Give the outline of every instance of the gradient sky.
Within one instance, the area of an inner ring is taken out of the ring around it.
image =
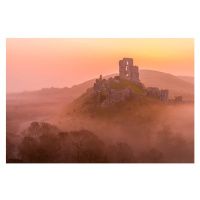
[[[27,90],[36,90],[49,87],[71,87],[72,85],[81,83],[90,79],[98,77],[100,74],[107,75],[118,72],[118,64],[119,60],[125,57],[133,58],[135,66],[136,64],[141,69],[150,69],[170,73],[174,75],[190,76],[194,76],[194,39],[131,39],[127,38],[123,39],[98,39],[94,38],[82,39],[64,39],[60,38],[56,39],[41,39],[39,38],[35,39],[25,38],[15,39],[6,39],[6,48],[7,92],[19,92]]]

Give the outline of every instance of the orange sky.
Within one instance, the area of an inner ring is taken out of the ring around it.
[[[100,74],[105,75],[118,72],[118,64],[119,60],[125,57],[133,58],[135,66],[136,64],[141,69],[150,69],[170,73],[176,75],[194,76],[194,39],[131,39],[127,38],[123,39],[98,39],[94,38],[90,39],[50,39],[25,39],[7,39],[6,44],[6,57],[7,79],[7,92],[20,92],[26,90],[36,90],[49,87],[69,87],[99,76]]]

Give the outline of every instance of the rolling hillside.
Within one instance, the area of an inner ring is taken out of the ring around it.
[[[169,89],[169,97],[179,96],[179,95],[183,96],[183,99],[186,100],[194,100],[194,85],[183,80],[173,75],[166,73],[156,71],[148,70],[141,70],[140,73],[140,79],[145,85],[146,86],[158,87],[160,89]]]
[[[38,91],[18,93],[14,94],[7,94],[7,103],[14,100],[20,103],[24,103],[26,102],[30,103],[31,101],[35,104],[36,102],[41,103],[59,103],[66,104],[71,102],[85,92],[88,88],[92,87],[96,79],[91,80],[87,81],[69,88],[57,88],[43,89]],[[143,84],[147,87],[157,87],[160,89],[169,89],[169,97],[179,96],[179,95],[183,96],[183,100],[194,100],[194,84],[189,83],[192,78],[185,77],[180,78],[176,76],[166,73],[150,70],[140,70],[140,79]],[[106,79],[116,76],[118,73],[102,77]]]
[[[169,89],[169,97],[179,96],[179,95],[183,96],[184,101],[185,100],[194,100],[194,85],[183,80],[173,75],[161,72],[149,70],[140,70],[140,79],[143,84],[147,87],[157,87],[160,89]],[[92,87],[94,82],[95,82],[95,78],[91,80],[87,81],[78,85],[72,87],[72,88],[65,92],[60,93],[59,96],[61,98],[65,97],[64,98],[72,100],[76,98],[80,95],[88,89],[86,88]],[[102,77],[106,79],[112,77],[117,75],[119,74],[114,74],[107,76]]]
[[[179,78],[189,83],[194,84],[194,77],[190,76],[176,76]]]

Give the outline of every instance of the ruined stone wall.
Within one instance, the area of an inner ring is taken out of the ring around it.
[[[123,58],[123,60],[120,60],[119,63],[119,76],[133,82],[140,82],[139,78],[139,74],[138,67],[133,65],[133,59],[131,58]]]
[[[97,99],[98,102],[102,101],[101,100],[101,96],[103,81],[102,80],[102,76],[101,74],[99,79],[96,79],[96,83],[95,81],[94,85],[93,89],[94,88],[95,95]]]
[[[182,100],[182,96],[178,96],[176,97],[175,98],[176,103],[177,102],[181,102]]]
[[[124,101],[127,98],[131,98],[129,97],[136,99],[137,101],[139,100],[139,96],[135,93],[134,89],[130,86],[128,87],[124,90],[119,90],[111,89],[109,84],[114,82],[118,83],[121,81],[116,79],[118,78],[112,78],[112,77],[107,80],[103,79],[102,81],[102,77],[101,75],[99,79],[96,79],[96,81],[94,84],[94,94],[96,98],[96,99],[101,105],[103,107],[114,105],[118,102]],[[105,91],[106,100],[105,98],[102,102],[102,91]]]
[[[160,90],[156,87],[148,87],[146,91],[147,91],[147,95],[149,96],[153,96],[153,97],[157,98],[166,103],[168,102],[168,97],[169,91],[167,90],[160,89],[162,90]]]
[[[168,97],[169,91],[167,90],[161,90],[160,93],[160,97],[161,101],[162,101],[166,103],[168,102]]]
[[[147,95],[150,96],[157,97],[155,98],[160,98],[160,90],[156,87],[148,87],[146,91],[147,91]]]
[[[118,90],[107,88],[106,93],[107,94],[108,94],[107,98],[102,102],[101,107],[113,106],[114,105],[119,102],[126,100],[128,98],[133,98],[138,101],[139,101],[139,97],[135,92],[132,87],[128,87],[124,90]]]

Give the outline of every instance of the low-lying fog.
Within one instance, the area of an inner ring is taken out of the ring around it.
[[[14,105],[7,103],[7,162],[13,162],[17,161],[22,162],[90,162],[118,163],[121,162],[126,163],[130,162],[143,163],[151,163],[155,162],[164,163],[189,163],[194,162],[194,104],[190,103],[171,105],[143,105],[135,107],[128,104],[122,109],[118,109],[106,111],[100,115],[96,113],[90,113],[78,115],[70,115],[67,110],[61,109],[64,104],[58,104],[54,102],[47,104],[36,102],[26,105],[22,104]],[[16,135],[24,122],[35,119],[42,116],[53,116],[35,125],[39,132],[34,135],[36,128],[27,128],[21,136]],[[75,143],[73,138],[79,138],[79,144]],[[86,130],[86,132],[81,132],[81,130]]]
[[[52,123],[64,130],[78,130],[85,129],[94,133],[107,144],[126,143],[132,148],[136,157],[140,158],[140,154],[150,151],[151,149],[155,149],[163,154],[162,162],[194,162],[194,104],[178,104],[176,105],[165,105],[164,107],[155,105],[151,106],[143,106],[135,110],[127,107],[125,112],[120,112],[110,117],[100,118],[94,115],[88,117],[84,116],[75,118],[55,118],[48,121]],[[139,162],[143,162],[139,158]],[[53,121],[57,119],[59,121]]]

